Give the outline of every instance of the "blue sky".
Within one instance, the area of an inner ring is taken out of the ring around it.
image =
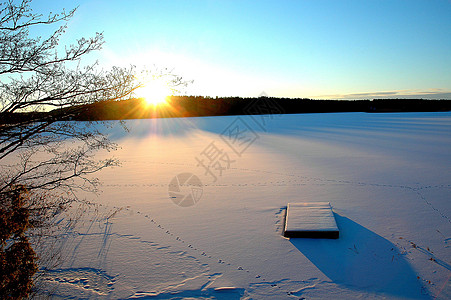
[[[263,91],[271,96],[288,97],[341,98],[355,98],[398,97],[402,95],[422,95],[426,97],[451,98],[451,0],[374,0],[249,1],[122,1],[108,0],[52,1],[36,1],[33,5],[39,11],[57,11],[62,7],[71,8],[75,5],[79,5],[76,15],[71,21],[62,42],[68,43],[78,37],[92,35],[97,31],[104,33],[106,43],[102,51],[91,57],[97,59],[106,67],[117,65],[157,66],[173,68],[174,72],[194,81],[186,92],[190,94],[218,96],[257,96]]]

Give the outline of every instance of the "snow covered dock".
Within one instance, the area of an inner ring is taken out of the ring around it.
[[[315,203],[289,203],[287,207],[287,212],[284,233],[284,237],[297,238],[328,238],[337,239],[339,236],[339,231],[329,202],[317,202]]]

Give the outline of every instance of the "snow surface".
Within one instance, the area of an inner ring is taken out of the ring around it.
[[[114,156],[122,160],[122,167],[102,171],[97,176],[104,182],[100,196],[83,195],[94,204],[85,210],[76,228],[59,236],[61,248],[61,264],[44,272],[45,287],[56,298],[207,299],[431,299],[451,299],[451,202],[451,112],[437,113],[370,114],[354,113],[191,118],[125,121],[131,132],[126,132],[115,121],[112,128],[103,129],[122,147],[118,151],[104,155]],[[336,240],[314,239],[285,239],[282,235],[287,202],[331,202],[341,237]],[[217,165],[208,172],[199,162],[207,163],[214,155]],[[178,183],[201,180],[202,188],[194,184],[178,186],[179,192],[172,191]],[[244,132],[239,138],[233,135],[236,124]],[[184,206],[177,205],[180,195],[193,195],[183,199]]]

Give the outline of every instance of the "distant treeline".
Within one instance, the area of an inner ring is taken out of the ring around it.
[[[56,109],[46,113],[27,113],[11,115],[6,120],[4,115],[2,122],[15,121],[23,118],[44,116],[54,119],[87,120],[112,120],[154,118],[186,117],[209,116],[274,114],[317,113],[346,112],[367,112],[371,113],[384,112],[418,112],[451,111],[451,100],[400,99],[349,100],[316,100],[301,98],[284,98],[266,97],[250,98],[232,97],[218,98],[195,96],[172,96],[167,98],[167,105],[159,105],[155,107],[151,105],[147,105],[143,99],[134,99],[119,101],[107,101],[61,109]]]

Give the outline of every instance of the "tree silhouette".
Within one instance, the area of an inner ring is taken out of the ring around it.
[[[89,38],[81,38],[63,49],[59,45],[59,41],[76,9],[55,14],[51,12],[47,17],[33,13],[30,0],[16,1],[10,0],[0,4],[0,210],[1,236],[0,267],[1,281],[0,288],[1,298],[23,298],[31,289],[30,279],[36,271],[34,263],[35,256],[27,238],[27,230],[51,222],[51,216],[74,200],[75,190],[95,191],[99,181],[90,175],[104,168],[118,164],[114,159],[95,160],[94,153],[99,150],[113,150],[116,146],[92,124],[66,121],[78,113],[77,109],[66,109],[92,103],[130,98],[140,83],[135,79],[135,67],[123,68],[114,67],[110,70],[102,70],[97,63],[82,65],[80,60],[91,52],[101,49],[104,37],[100,32]],[[45,26],[59,26],[46,37],[35,37],[29,32],[38,30]],[[74,142],[72,147],[64,146],[68,139]],[[14,118],[19,114],[27,114],[22,118]],[[52,110],[52,114],[41,112]]]

